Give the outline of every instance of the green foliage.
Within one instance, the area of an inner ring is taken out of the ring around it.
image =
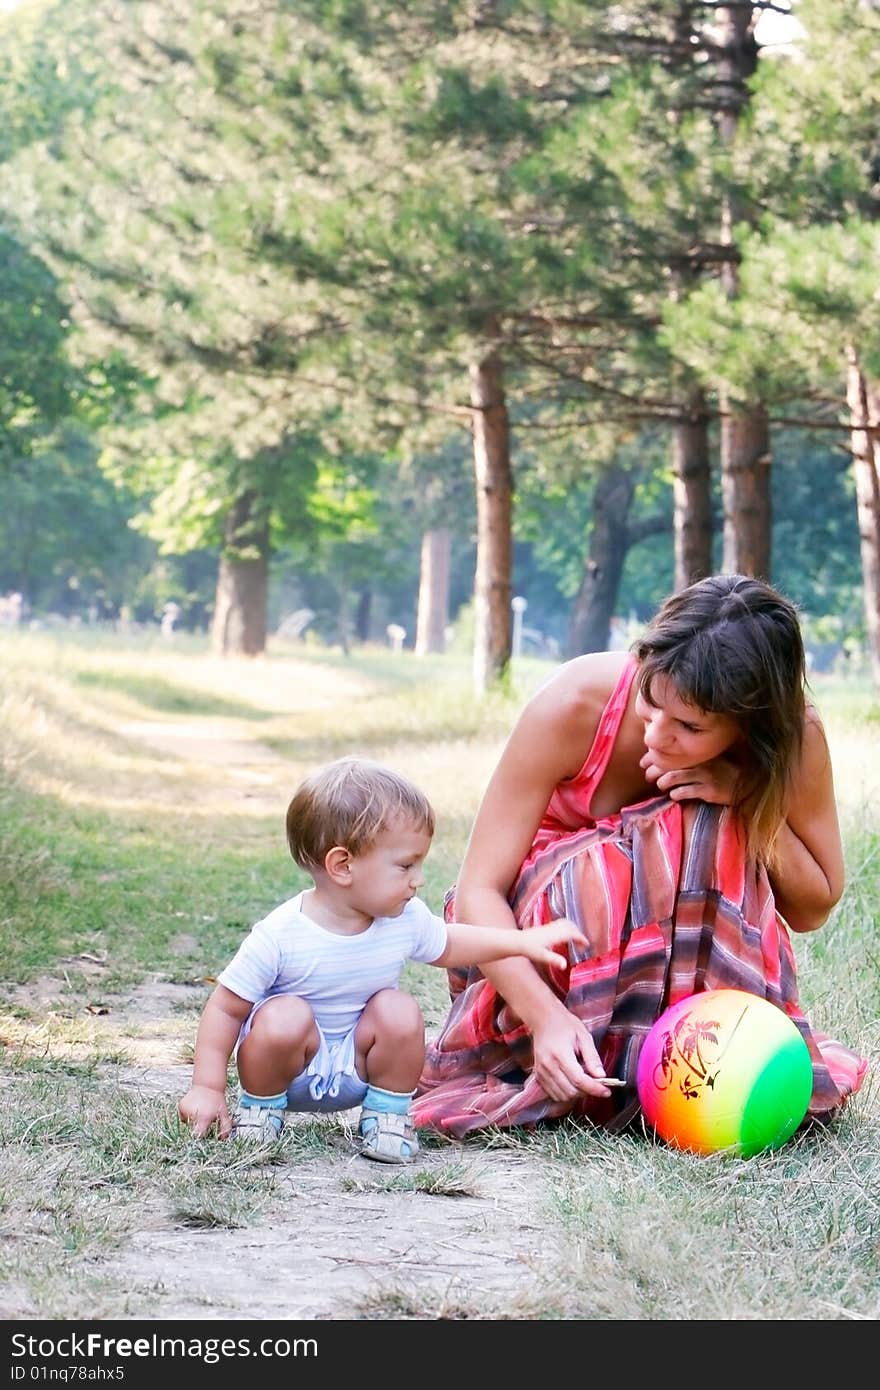
[[[64,8],[51,0],[30,0],[29,5],[22,5],[12,14],[0,13],[0,164],[31,144],[55,137],[72,115],[89,108],[96,98],[101,85],[99,73],[81,65],[76,23],[68,12],[66,16],[70,43],[62,55],[40,41],[42,26],[57,27],[58,12]]]
[[[65,345],[70,326],[62,289],[45,264],[27,251],[16,238],[0,226],[0,478],[13,459],[30,453],[41,435],[72,409],[74,374],[65,355]]]
[[[665,3],[464,3],[250,0],[64,0],[5,21],[16,40],[0,56],[0,208],[19,239],[0,268],[0,461],[31,456],[40,433],[71,408],[96,432],[98,465],[117,490],[101,490],[92,458],[73,450],[56,474],[42,464],[29,475],[26,512],[46,489],[46,540],[31,570],[65,579],[58,519],[75,495],[97,497],[96,552],[122,514],[133,524],[106,546],[112,583],[80,545],[67,566],[95,594],[128,585],[133,600],[150,606],[182,587],[203,613],[210,555],[220,549],[230,508],[245,492],[259,494],[280,566],[275,590],[320,610],[319,631],[337,632],[348,596],[380,587],[388,618],[414,609],[418,532],[440,512],[459,516],[457,589],[470,583],[473,496],[444,488],[452,430],[469,421],[467,367],[490,350],[500,352],[514,437],[518,516],[517,580],[545,624],[560,623],[585,557],[596,471],[604,459],[628,460],[653,422],[666,426],[698,376],[713,408],[719,387],[826,424],[840,404],[844,335],[854,335],[868,372],[880,364],[875,313],[877,101],[873,69],[877,11],[857,0],[798,4],[807,32],[798,59],[761,57],[735,149],[724,148],[717,131],[716,61],[704,7]],[[630,547],[619,607],[642,612],[671,582],[671,547],[654,536]],[[824,549],[850,548],[814,585],[797,559],[799,591],[828,606],[849,594],[854,535],[837,515],[823,533]],[[751,232],[738,231],[740,293],[731,302],[718,285],[720,201],[726,194],[750,212]],[[645,451],[634,522],[669,516],[668,434]],[[800,489],[790,507],[781,484],[779,578],[801,533],[821,548]],[[10,495],[21,512],[21,471]]]
[[[666,305],[661,339],[711,385],[720,380],[739,399],[760,397],[771,404],[800,399],[803,419],[809,418],[809,394],[844,401],[845,348],[854,343],[869,373],[879,370],[875,305],[877,255],[877,169],[880,104],[874,79],[880,19],[874,6],[853,0],[829,6],[818,0],[800,0],[796,14],[804,29],[797,56],[760,63],[730,169],[742,201],[753,210],[753,229],[737,228],[737,243],[741,258],[735,302],[727,300],[717,282],[700,286],[682,303]]]
[[[873,303],[880,238],[876,225],[850,221],[845,224],[801,229],[774,224],[758,233],[742,230],[739,241],[742,258],[737,298],[729,300],[718,283],[705,284],[681,302],[665,305],[663,339],[709,383],[722,381],[739,399],[754,399],[758,394],[771,403],[833,386],[842,401],[846,344],[858,343],[867,371],[880,371],[880,331]]]
[[[859,640],[863,637],[864,607],[862,602],[857,513],[849,457],[830,431],[815,434],[781,429],[774,440],[774,465],[772,477],[773,548],[776,582],[814,619],[832,615],[840,637]],[[823,500],[821,511],[815,504],[820,495]]]
[[[423,76],[416,71],[411,81],[417,83],[427,79],[431,92],[430,107],[420,113],[418,100],[414,100],[410,131],[423,138],[489,146],[521,139],[530,140],[537,134],[537,125],[527,102],[510,91],[502,75],[495,72],[482,81],[466,68],[451,65],[440,72],[432,83],[430,74]],[[411,95],[418,96],[415,88]]]
[[[29,460],[17,460],[3,481],[3,507],[0,511],[0,591],[18,590],[33,611],[63,613],[92,611],[98,617],[114,612],[130,597],[152,559],[153,549],[136,538],[127,527],[133,500],[110,483],[99,470],[91,441],[81,430],[69,424],[44,440]]]

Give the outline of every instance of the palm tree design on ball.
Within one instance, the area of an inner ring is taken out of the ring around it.
[[[724,1055],[729,1048],[746,1012],[745,1006],[731,1031],[724,1047],[719,1051],[720,1020],[696,1018],[690,1013],[683,1014],[663,1037],[660,1057],[652,1079],[659,1092],[676,1085],[686,1100],[697,1100],[705,1088],[714,1089]]]

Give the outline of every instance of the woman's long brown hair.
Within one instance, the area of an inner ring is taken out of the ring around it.
[[[804,648],[797,611],[787,599],[765,582],[741,575],[715,575],[696,582],[668,598],[632,650],[639,663],[639,689],[650,703],[652,683],[660,675],[670,678],[680,698],[705,713],[724,714],[736,720],[749,752],[749,765],[743,768],[734,804],[745,825],[749,853],[772,865],[775,842],[784,819],[789,780],[801,749],[804,728],[806,671]]]

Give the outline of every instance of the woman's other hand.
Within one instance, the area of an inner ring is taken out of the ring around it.
[[[662,765],[654,753],[648,750],[639,761],[646,780],[656,785],[657,789],[675,800],[697,800],[720,805],[733,805],[735,800],[739,774],[737,765],[731,759],[724,756],[690,767],[671,769]]]
[[[561,1003],[533,1033],[534,1062],[533,1074],[549,1098],[558,1102],[570,1102],[580,1095],[608,1096],[610,1092],[603,1082],[604,1069],[589,1031],[583,1023]]]

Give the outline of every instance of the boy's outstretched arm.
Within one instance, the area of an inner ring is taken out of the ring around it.
[[[220,1139],[228,1138],[233,1127],[226,1101],[227,1067],[242,1025],[254,1005],[221,985],[217,985],[205,1006],[197,1032],[191,1087],[179,1102],[178,1111],[181,1119],[192,1127],[197,1137],[204,1137],[216,1123]]]
[[[478,965],[512,956],[525,956],[535,963],[565,968],[569,964],[568,957],[551,948],[566,942],[574,942],[586,947],[588,944],[576,924],[565,918],[561,918],[545,926],[525,929],[480,926],[464,923],[447,923],[447,946],[443,953],[431,964],[443,967]]]

